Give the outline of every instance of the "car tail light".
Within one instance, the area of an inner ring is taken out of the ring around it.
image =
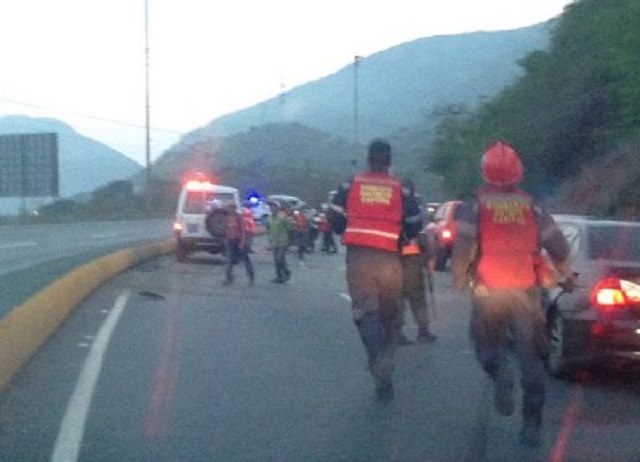
[[[447,242],[452,240],[453,238],[453,234],[451,230],[447,228],[446,228],[442,230],[441,236],[443,241]]]
[[[592,292],[591,297],[592,303],[601,309],[606,310],[618,308],[623,308],[640,304],[640,285],[627,280],[612,277],[604,279],[596,284]]]

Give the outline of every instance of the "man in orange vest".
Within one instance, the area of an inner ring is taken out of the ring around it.
[[[391,400],[394,394],[392,379],[393,364],[402,286],[402,269],[399,250],[400,237],[403,233],[409,238],[416,236],[420,229],[420,214],[416,200],[403,190],[400,180],[389,173],[391,161],[391,146],[387,141],[378,139],[370,143],[368,151],[368,171],[356,174],[351,180],[341,184],[330,205],[328,216],[334,230],[342,236],[342,242],[346,247],[347,283],[352,305],[353,318],[367,354],[369,369],[375,381],[377,398],[384,402]]]
[[[518,188],[523,176],[523,165],[516,151],[506,143],[498,141],[487,148],[482,160],[482,174],[486,184],[478,190],[473,198],[463,202],[457,212],[458,232],[452,254],[452,273],[454,286],[457,291],[471,290],[472,304],[470,330],[478,361],[494,382],[494,406],[501,415],[510,415],[514,412],[513,379],[507,356],[508,332],[515,344],[521,376],[523,422],[520,433],[521,444],[536,446],[541,443],[542,411],[545,399],[546,377],[544,359],[548,351],[545,320],[541,305],[542,292],[535,268],[541,249],[545,249],[561,275],[568,279],[573,278],[573,272],[568,263],[569,246],[553,219],[530,195]]]
[[[412,343],[403,333],[405,302],[408,303],[418,328],[418,333],[416,339],[417,343],[424,343],[436,341],[436,336],[429,330],[430,319],[426,297],[425,276],[425,270],[432,274],[435,267],[435,255],[427,241],[426,235],[422,232],[417,236],[409,239],[404,236],[402,240],[401,257],[403,279],[401,312],[399,319],[397,339],[400,346]],[[406,177],[403,181],[403,186],[411,196],[415,198],[415,188],[413,182]],[[421,219],[421,231],[424,224]]]

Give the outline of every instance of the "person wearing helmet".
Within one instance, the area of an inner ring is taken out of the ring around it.
[[[391,162],[391,146],[386,140],[378,139],[371,142],[368,149],[368,170],[357,174],[351,180],[342,183],[332,200],[328,212],[329,220],[335,232],[342,235],[342,242],[346,247],[346,278],[351,301],[353,319],[366,352],[370,372],[375,382],[376,399],[386,403],[394,397],[392,376],[402,284],[402,269],[399,250],[401,234],[410,239],[416,236],[420,229],[420,211],[415,198],[404,192],[400,180],[389,173]]]
[[[568,263],[569,245],[551,216],[528,194],[518,187],[523,178],[524,169],[521,159],[513,147],[501,140],[487,147],[482,159],[481,168],[484,183],[471,199],[463,201],[457,211],[458,234],[453,248],[451,268],[454,287],[459,292],[470,290],[473,309],[470,322],[470,333],[479,363],[494,382],[494,407],[501,415],[511,415],[514,411],[514,381],[507,354],[508,337],[513,340],[521,374],[522,400],[522,424],[519,440],[522,444],[536,446],[541,443],[541,427],[546,385],[545,357],[548,353],[545,318],[541,306],[542,290],[536,269],[542,249],[546,250],[560,274],[566,278],[573,278],[573,272]]]

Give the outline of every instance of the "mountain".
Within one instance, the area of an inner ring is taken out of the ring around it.
[[[325,198],[327,190],[335,188],[339,179],[364,165],[365,144],[374,137],[388,137],[394,147],[394,172],[413,179],[418,191],[433,198],[441,196],[442,180],[426,171],[426,149],[440,114],[452,109],[469,111],[494,97],[524,74],[518,62],[532,52],[549,48],[554,20],[529,27],[510,31],[483,32],[423,38],[396,46],[359,60],[328,76],[295,88],[279,96],[239,111],[219,117],[208,124],[187,134],[155,162],[154,169],[157,178],[174,180],[190,171],[199,170],[214,172],[219,180],[241,187],[257,188],[266,193],[286,193],[300,196],[311,202]],[[357,85],[358,105],[353,104]]]
[[[324,78],[299,86],[279,96],[239,111],[219,117],[205,126],[186,135],[179,144],[187,145],[212,136],[226,136],[270,123],[296,122],[354,141],[354,129],[362,143],[376,136],[385,136],[400,129],[414,126],[429,118],[436,109],[453,104],[462,104],[473,107],[494,96],[523,74],[518,62],[532,51],[545,49],[549,46],[550,34],[555,21],[551,20],[537,25],[509,31],[481,32],[423,38],[402,44],[361,59]],[[354,101],[357,92],[357,109]]]
[[[86,137],[78,133],[72,128],[61,121],[45,118],[33,118],[25,116],[8,116],[0,118],[0,134],[53,133],[58,133],[59,176],[60,197],[66,198],[83,193],[88,193],[112,181],[126,179],[140,172],[143,167],[123,154],[99,142]]]

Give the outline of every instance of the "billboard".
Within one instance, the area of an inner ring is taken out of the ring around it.
[[[58,141],[57,133],[40,133],[36,134],[16,134],[0,135],[0,197],[55,197],[59,195]]]

